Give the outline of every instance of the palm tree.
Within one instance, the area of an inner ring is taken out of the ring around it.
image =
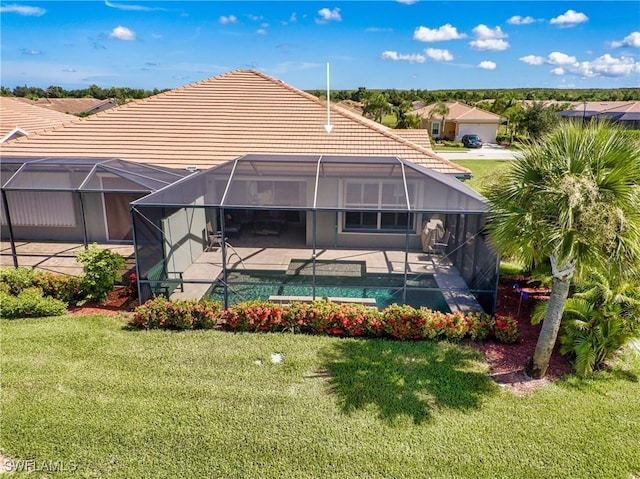
[[[575,274],[580,275],[587,267],[605,271],[637,269],[640,255],[640,145],[622,130],[606,123],[592,123],[585,126],[577,123],[566,122],[540,140],[526,147],[520,160],[513,162],[503,177],[488,189],[487,196],[490,203],[490,235],[498,251],[505,256],[517,258],[529,267],[547,263],[551,265],[552,279],[551,294],[534,354],[526,366],[526,372],[530,377],[539,378],[545,375],[556,340],[571,281]]]
[[[446,103],[442,101],[438,101],[434,107],[433,107],[429,113],[429,117],[430,121],[433,117],[439,117],[441,121],[439,132],[439,136],[442,137],[444,133],[444,121],[446,117],[450,111]]]

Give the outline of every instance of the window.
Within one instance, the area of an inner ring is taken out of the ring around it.
[[[408,226],[410,231],[414,231],[414,214],[408,214],[404,211],[393,212],[369,211],[374,209],[379,210],[390,210],[397,209],[406,210],[407,202],[403,183],[399,181],[392,182],[384,181],[363,183],[348,181],[345,185],[345,207],[353,210],[346,211],[343,215],[343,231],[360,232],[405,232]],[[416,188],[415,184],[408,184],[407,189],[409,194],[410,204],[414,204]]]
[[[437,138],[440,134],[440,122],[433,121],[431,125],[432,129],[431,130],[431,136],[435,138]]]

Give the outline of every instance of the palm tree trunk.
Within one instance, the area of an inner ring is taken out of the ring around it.
[[[525,373],[530,377],[534,379],[539,379],[545,376],[556,341],[562,318],[564,307],[568,297],[571,280],[575,271],[575,264],[571,262],[566,263],[558,269],[554,260],[552,259],[553,282],[549,301],[543,321],[542,326],[533,356],[528,362],[525,368]]]

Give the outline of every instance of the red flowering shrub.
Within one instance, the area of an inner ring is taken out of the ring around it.
[[[129,276],[129,281],[127,287],[127,295],[131,298],[133,299],[138,297],[138,286],[137,277],[135,273],[131,273]]]
[[[133,316],[128,323],[131,327],[142,329],[171,329],[175,330],[194,329],[210,329],[217,325],[220,319],[221,308],[219,302],[209,301],[171,301],[161,296],[149,301],[135,309]]]
[[[382,310],[382,323],[384,333],[395,339],[403,340],[414,339],[422,339],[426,337],[427,332],[425,329],[425,311],[422,309],[416,309],[406,305],[400,305],[394,304]]]
[[[519,332],[517,326],[517,322],[512,316],[501,316],[496,314],[493,329],[493,334],[499,341],[507,343],[513,343],[517,341],[519,337]]]
[[[282,314],[283,308],[272,303],[257,300],[235,304],[222,312],[221,321],[222,326],[226,329],[237,331],[268,332],[280,332],[288,329]]]
[[[82,288],[82,278],[74,276],[61,274],[57,274],[41,271],[34,271],[33,276],[33,285],[43,290],[43,296],[48,296],[70,304],[75,304],[84,299]]]
[[[379,335],[381,328],[379,311],[357,304],[336,304],[322,299],[309,304],[301,303],[293,303],[285,309],[284,315],[290,330],[294,332],[317,334],[325,334],[337,336],[348,336],[353,337],[364,336],[371,337]]]
[[[481,312],[471,312],[466,315],[466,319],[468,327],[468,334],[473,341],[483,341],[489,337],[492,334],[494,325],[494,317],[488,314]]]

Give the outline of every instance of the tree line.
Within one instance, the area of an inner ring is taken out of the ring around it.
[[[127,101],[141,99],[161,93],[169,89],[160,90],[156,88],[152,90],[139,89],[126,87],[115,87],[103,88],[94,84],[86,88],[68,90],[60,86],[52,85],[45,89],[39,87],[23,86],[17,86],[12,89],[4,86],[0,87],[0,92],[1,96],[23,97],[35,100],[39,98],[92,98],[104,100],[109,99],[114,99],[118,104],[122,104]]]

